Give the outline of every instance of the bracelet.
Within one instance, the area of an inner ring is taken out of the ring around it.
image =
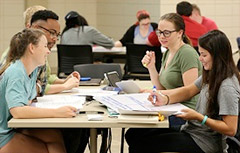
[[[166,105],[168,105],[170,101],[170,100],[168,95],[164,95],[167,97],[167,101]]]
[[[42,88],[40,84],[38,82],[37,85],[39,89],[39,93],[43,92],[42,91]]]
[[[208,117],[209,116],[205,115],[203,121],[202,119],[201,125],[204,125],[206,122]]]

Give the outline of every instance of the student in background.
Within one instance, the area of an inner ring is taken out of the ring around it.
[[[181,15],[184,20],[186,28],[186,34],[190,39],[194,48],[198,51],[198,38],[202,35],[206,33],[207,31],[206,27],[202,25],[191,19],[190,18],[190,17],[192,13],[192,6],[189,2],[185,1],[181,1],[183,2],[178,3],[176,9],[178,14]]]
[[[51,74],[51,69],[48,63],[47,58],[46,60],[46,65],[42,66],[39,70],[38,75],[38,95],[42,96],[46,93],[47,94],[51,94],[58,93],[64,90],[72,89],[74,87],[78,87],[79,85],[80,76],[78,72],[74,72],[65,79],[60,79],[55,75]],[[48,47],[50,51],[53,46],[54,46],[60,34],[60,25],[58,21],[58,16],[53,12],[49,10],[39,10],[33,14],[30,22],[30,26],[25,28],[33,28],[43,30],[48,41]],[[26,15],[25,19],[28,20],[31,15],[31,13],[33,13],[35,9],[27,9],[30,10],[23,14]],[[5,57],[7,54],[9,49],[8,48],[5,52]],[[6,62],[4,59],[3,64]]]
[[[36,97],[36,83],[38,67],[45,64],[46,57],[50,52],[47,46],[47,40],[42,31],[34,29],[26,29],[14,35],[11,41],[9,53],[6,62],[0,70],[0,74],[2,77],[0,84],[0,105],[1,111],[0,118],[1,122],[0,129],[0,153],[30,152],[39,153],[66,153],[66,151],[61,133],[61,132],[55,129],[18,129],[8,128],[7,122],[12,118],[36,118],[59,117],[66,117],[70,118],[76,116],[76,108],[69,106],[61,107],[57,109],[50,109],[38,108],[29,106],[34,98]]]
[[[143,58],[142,63],[149,71],[152,84],[156,86],[157,90],[165,90],[172,89],[188,85],[194,82],[201,74],[202,66],[199,60],[199,57],[196,51],[189,45],[190,41],[185,34],[185,25],[183,20],[180,15],[174,13],[170,13],[162,16],[158,24],[158,30],[156,31],[158,39],[162,46],[169,49],[163,54],[162,61],[162,66],[159,74],[157,71],[155,65],[155,56],[154,52],[147,52]],[[197,101],[197,96],[182,102],[185,105],[190,108],[194,109]],[[169,118],[170,122],[170,126],[178,125],[186,123],[185,121],[175,117],[174,115]]]
[[[150,14],[145,10],[139,10],[136,16],[138,21],[128,29],[126,33],[124,35],[119,41],[115,42],[115,47],[119,47],[126,46],[126,43],[143,44],[147,44],[148,42],[148,38],[149,34],[157,28],[157,24],[155,23],[151,23],[150,18]]]
[[[218,28],[215,22],[211,19],[204,16],[201,16],[201,12],[199,7],[195,4],[192,4],[192,9],[193,7],[192,14],[190,17],[190,19],[191,19],[206,27],[207,29],[207,31],[215,30],[219,29]]]
[[[31,21],[32,15],[36,12],[40,10],[46,10],[46,8],[42,6],[38,5],[34,5],[36,6],[32,6],[28,8],[24,11],[23,16],[26,29],[27,27],[28,29],[31,25]]]
[[[93,27],[88,25],[88,23],[86,19],[78,13],[74,11],[71,11],[65,16],[66,26],[63,31],[62,34],[61,40],[61,44],[80,45],[97,45],[102,46],[108,48],[112,48],[114,45],[114,41],[110,38],[109,38]]]
[[[129,153],[133,153],[160,152],[165,151],[170,152],[213,153],[227,153],[226,135],[230,136],[234,136],[237,130],[240,94],[240,76],[233,59],[231,46],[229,40],[223,32],[217,30],[213,30],[199,38],[199,42],[200,60],[203,65],[203,74],[193,83],[187,86],[169,91],[168,96],[162,96],[157,93],[151,93],[149,100],[153,103],[153,96],[156,96],[156,106],[170,104],[186,100],[198,94],[200,94],[197,105],[196,110],[188,109],[181,110],[184,113],[176,116],[188,120],[186,124],[178,128],[174,129],[170,128],[171,129],[130,129],[126,134],[126,139],[129,146]]]

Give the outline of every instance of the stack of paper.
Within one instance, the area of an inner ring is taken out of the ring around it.
[[[81,96],[71,95],[44,95],[43,97],[39,97],[37,98],[37,102],[32,103],[32,106],[43,108],[58,108],[64,106],[72,106],[78,109],[82,108],[82,106],[85,101],[85,97]]]
[[[181,109],[187,108],[187,107],[179,103],[175,104],[160,106],[156,106],[152,105],[152,103],[147,100],[149,93],[140,93],[138,94],[127,94],[121,95],[103,96],[99,96],[95,97],[96,100],[102,103],[108,107],[109,107],[117,112],[121,114],[156,114],[160,113],[164,115],[170,115],[175,113],[181,111]]]
[[[103,90],[99,88],[100,89],[96,89],[82,88],[78,88],[76,89],[78,92],[74,94],[76,95],[86,95],[95,97],[96,96],[104,96],[117,95],[119,91],[113,91]]]
[[[119,115],[118,118],[118,122],[121,123],[132,123],[147,124],[156,124],[160,122],[157,120],[159,120],[157,115]]]

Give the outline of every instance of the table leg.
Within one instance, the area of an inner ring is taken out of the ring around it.
[[[95,128],[91,128],[90,131],[90,153],[97,153],[97,129]]]

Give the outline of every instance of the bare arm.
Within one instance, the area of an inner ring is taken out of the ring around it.
[[[114,47],[122,47],[123,46],[121,42],[120,41],[116,41],[114,44]]]
[[[68,79],[65,83],[61,84],[54,84],[50,85],[49,90],[45,93],[47,94],[51,94],[58,93],[64,90],[68,90],[74,88],[74,87],[78,87],[79,85],[79,80],[73,77],[73,78]]]
[[[76,113],[77,109],[71,106],[67,106],[61,107],[57,109],[38,108],[37,107],[25,106],[21,106],[23,107],[15,107],[10,109],[10,113],[12,114],[13,118],[46,118],[63,117],[72,117],[76,116]]]
[[[144,66],[148,69],[150,76],[152,84],[155,85],[158,90],[162,90],[165,89],[161,84],[159,80],[159,75],[156,69],[155,62],[155,52],[151,51],[147,51],[145,56],[143,57],[142,61],[141,61]]]
[[[185,87],[186,86],[192,84],[198,77],[198,69],[196,68],[192,68],[188,70],[182,74],[183,82]]]
[[[77,72],[76,71],[72,72],[66,79],[57,79],[54,83],[50,85],[49,90],[45,93],[47,94],[51,94],[58,93],[64,90],[72,89],[74,87],[78,87],[79,85],[80,78],[80,74]]]
[[[223,115],[223,120],[217,120],[209,118],[208,117],[205,124],[211,128],[212,129],[216,131],[225,135],[234,136],[236,134],[237,128],[238,116],[228,115],[224,116]],[[177,117],[180,117],[186,120],[197,120],[201,123],[204,118],[204,116],[203,115],[199,113],[194,110],[190,109],[185,109],[181,111],[185,113],[182,114],[180,115],[177,115]]]

